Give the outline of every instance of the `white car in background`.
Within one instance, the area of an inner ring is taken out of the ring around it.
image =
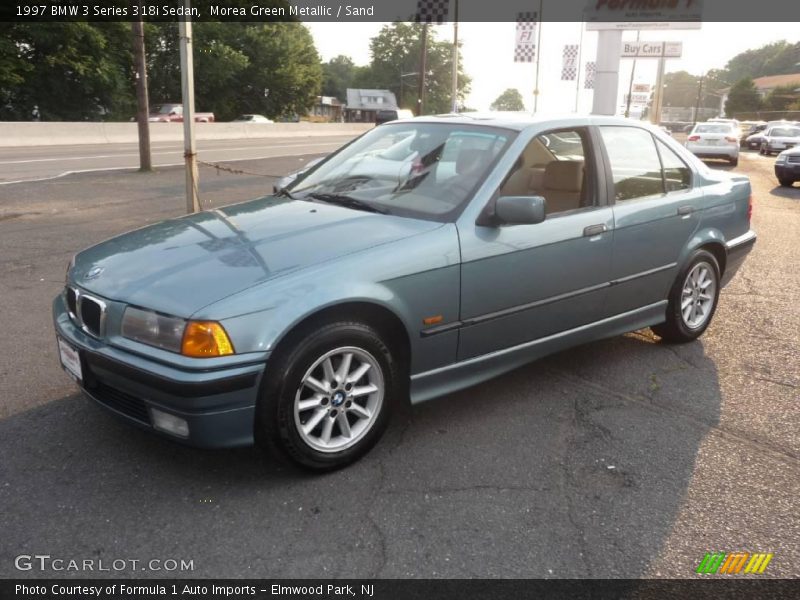
[[[710,158],[727,159],[732,166],[738,166],[739,150],[739,139],[740,133],[737,125],[730,122],[720,121],[716,122],[710,121],[703,123],[697,123],[688,135],[685,145],[688,150],[700,158]]]
[[[275,122],[262,115],[258,114],[244,114],[236,118],[233,122],[241,122],[256,123],[271,124]]]
[[[760,149],[760,153],[768,156],[796,146],[800,144],[800,127],[789,124],[769,126],[763,134],[763,139]]]

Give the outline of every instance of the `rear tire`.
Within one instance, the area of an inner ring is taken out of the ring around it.
[[[683,269],[679,272],[669,294],[665,322],[651,328],[666,343],[685,343],[693,341],[702,335],[711,322],[718,303],[720,288],[720,272],[718,263],[714,255],[701,248],[692,254]]]
[[[331,471],[345,466],[359,459],[377,443],[388,425],[392,406],[397,398],[401,377],[399,364],[376,330],[361,322],[339,321],[316,327],[301,333],[296,343],[267,367],[267,377],[258,403],[255,435],[258,445],[269,450],[277,449],[298,465],[316,471]]]
[[[786,187],[792,187],[794,180],[782,178],[779,178],[778,180],[781,186]]]
[[[739,160],[737,156],[736,158],[730,159],[729,160],[730,165],[733,167],[737,167],[739,162]]]

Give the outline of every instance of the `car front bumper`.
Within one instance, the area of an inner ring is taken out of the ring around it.
[[[787,179],[800,180],[800,163],[784,163],[778,164],[776,163],[774,167],[775,175],[780,179]]]
[[[254,438],[255,407],[265,363],[261,355],[255,362],[243,362],[229,367],[211,370],[190,370],[170,365],[112,346],[92,337],[80,329],[70,320],[63,298],[60,294],[53,302],[53,316],[56,335],[78,352],[83,377],[77,383],[85,395],[131,424],[192,446],[211,448],[234,447],[252,445]],[[187,435],[180,435],[158,427],[163,420],[154,418],[164,414],[186,423]]]

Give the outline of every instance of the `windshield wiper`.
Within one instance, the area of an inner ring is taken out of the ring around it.
[[[277,196],[281,196],[286,197],[290,199],[295,199],[295,198],[286,188],[282,188],[273,195]]]
[[[349,208],[382,214],[388,214],[388,211],[353,197],[341,194],[323,193],[310,193],[308,197],[324,202],[343,206]]]

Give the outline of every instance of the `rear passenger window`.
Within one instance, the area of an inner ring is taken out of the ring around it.
[[[658,140],[657,144],[663,165],[665,190],[669,192],[689,189],[691,186],[691,172],[689,168],[677,154],[664,143]]]
[[[634,127],[614,126],[603,126],[600,130],[609,157],[615,190],[616,201],[624,201],[664,193],[664,189],[661,170],[661,164],[652,135],[645,130]]]

